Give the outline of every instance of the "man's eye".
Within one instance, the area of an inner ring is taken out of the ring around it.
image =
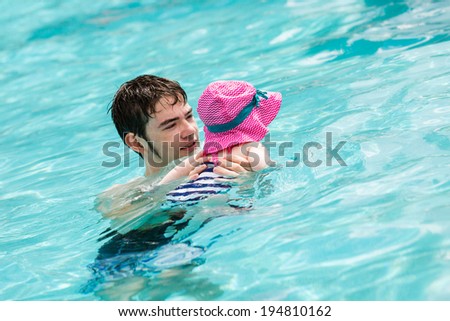
[[[176,126],[174,125],[176,124],[172,124],[164,128],[164,130],[170,129]]]
[[[185,118],[189,119],[193,118],[193,115],[191,114],[189,115]]]

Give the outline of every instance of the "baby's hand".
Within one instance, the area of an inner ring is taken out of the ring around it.
[[[224,176],[232,177],[236,177],[245,172],[252,171],[249,161],[246,157],[238,156],[240,155],[235,155],[230,153],[223,158],[218,158],[218,162],[217,166],[213,170],[216,174]]]

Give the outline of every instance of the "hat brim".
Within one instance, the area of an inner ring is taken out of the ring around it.
[[[281,106],[282,100],[282,96],[280,92],[267,92],[267,95],[268,99],[262,99],[260,102],[260,108],[263,109],[259,115],[265,126],[267,126],[274,120],[278,113]]]

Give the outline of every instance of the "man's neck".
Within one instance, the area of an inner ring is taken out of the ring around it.
[[[147,161],[149,160],[145,160],[145,176],[151,176],[159,174],[162,170],[166,169],[166,167],[170,164],[158,164],[157,166],[153,166]]]

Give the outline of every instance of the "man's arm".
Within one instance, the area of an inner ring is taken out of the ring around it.
[[[131,205],[132,199],[142,193],[142,190],[138,187],[145,181],[145,177],[139,177],[127,183],[123,184],[118,184],[114,185],[101,193],[96,197],[94,208],[105,217],[109,218],[113,218],[127,211],[127,210]]]
[[[194,155],[194,161],[188,158],[161,179],[161,176],[153,177],[139,177],[125,184],[115,185],[101,193],[97,197],[95,201],[95,209],[105,217],[111,219],[115,220],[119,218],[122,220],[134,216],[139,215],[141,209],[147,210],[142,203],[154,201],[159,202],[163,200],[166,193],[176,186],[169,182],[174,182],[178,179],[184,177],[189,177],[189,179],[194,179],[207,167],[202,163],[211,159],[204,157],[202,152]],[[247,159],[239,156],[230,154],[223,158],[219,158],[219,164],[214,168],[214,172],[220,175],[236,177],[243,173],[252,171],[252,167]]]

